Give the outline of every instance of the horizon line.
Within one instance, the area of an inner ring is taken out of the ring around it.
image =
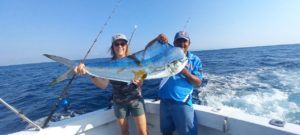
[[[251,46],[241,47],[237,47],[229,48],[231,47],[225,48],[210,49],[202,50],[189,50],[193,52],[198,51],[215,51],[220,50],[235,49],[249,48],[264,47],[280,46],[296,45],[300,45],[300,43],[290,43],[286,44],[277,44],[261,45]],[[0,67],[15,66],[25,65],[36,64],[50,63],[55,62],[53,63],[58,63],[54,61],[49,60],[51,61],[47,61],[33,62],[24,63],[16,64],[0,65]],[[102,58],[103,57],[101,57],[97,57],[99,58],[95,57],[96,58],[91,57],[93,58],[87,58],[87,60],[97,59]],[[80,59],[74,59],[76,60],[70,59],[73,61],[80,61]],[[103,58],[109,58],[111,57],[104,57]]]

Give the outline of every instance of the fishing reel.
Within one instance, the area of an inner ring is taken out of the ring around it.
[[[62,107],[64,111],[65,111],[69,110],[70,106],[69,98],[67,97],[63,98],[61,101],[60,99],[59,106],[61,109]]]

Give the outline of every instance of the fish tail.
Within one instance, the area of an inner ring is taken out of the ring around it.
[[[47,54],[42,54],[48,58],[60,63],[70,68],[73,67],[74,67],[75,63],[74,65],[74,62],[68,59],[58,56]]]
[[[42,54],[48,58],[60,63],[70,68],[63,74],[59,76],[59,77],[55,79],[50,83],[48,84],[51,86],[55,85],[56,84],[73,76],[74,75],[74,71],[73,70],[75,66],[74,62],[68,59],[58,56],[47,54]]]

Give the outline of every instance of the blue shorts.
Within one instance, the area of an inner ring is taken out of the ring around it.
[[[162,133],[171,133],[177,130],[178,134],[179,135],[197,135],[197,121],[194,110],[192,107],[184,103],[176,102],[178,101],[166,100],[161,100],[160,105],[160,128]]]

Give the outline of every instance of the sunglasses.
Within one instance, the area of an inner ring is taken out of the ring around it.
[[[181,44],[174,44],[175,47],[178,47],[183,48],[183,45]]]
[[[175,39],[175,43],[174,46],[179,47],[183,47],[184,45],[182,44],[188,42],[188,40],[181,38],[176,40]]]
[[[117,43],[114,43],[115,48],[116,47],[121,45],[122,47],[126,45],[128,45],[124,42],[120,42],[122,43],[115,42]]]

